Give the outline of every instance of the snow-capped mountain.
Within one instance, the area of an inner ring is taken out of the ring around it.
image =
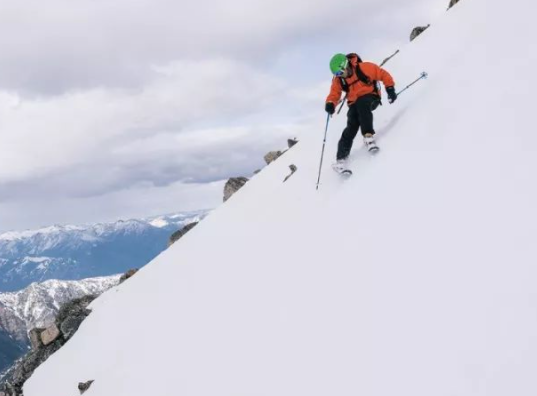
[[[76,383],[92,380],[91,396],[337,395],[400,396],[537,396],[537,204],[537,166],[533,75],[537,62],[535,4],[528,1],[461,0],[385,66],[394,75],[399,90],[425,70],[430,76],[403,93],[393,105],[385,104],[375,112],[380,153],[373,158],[356,142],[349,164],[355,175],[344,180],[324,162],[320,190],[315,190],[325,115],[319,114],[319,133],[303,137],[298,144],[256,175],[237,193],[129,281],[106,292],[91,304],[92,312],[69,342],[34,372],[23,388],[25,396],[51,396],[76,394]],[[333,117],[325,151],[332,157],[347,119]],[[298,169],[284,184],[291,163]],[[160,336],[160,329],[167,329],[169,336]]]
[[[92,294],[100,294],[118,283],[119,275],[85,279],[76,281],[66,281],[50,280],[40,283],[33,283],[25,289],[17,292],[0,293],[0,326],[18,340],[25,341],[28,331],[36,327],[46,327],[52,323],[61,305],[70,300]],[[22,323],[24,327],[9,325]]]
[[[196,211],[141,219],[83,226],[53,226],[40,229],[20,232],[7,232],[0,235],[0,291],[17,291],[34,282],[41,282],[48,279],[74,280],[100,276],[106,276],[124,272],[130,268],[143,266],[166,248],[168,239],[171,234],[189,223],[200,220],[208,211]]]
[[[25,289],[17,292],[5,293],[0,293],[0,350],[5,352],[0,354],[0,372],[7,367],[26,350],[29,343],[28,336],[28,331],[36,327],[44,328],[52,323],[61,305],[73,299],[89,295],[98,295],[118,283],[120,275],[88,279],[76,281],[65,281],[51,280],[40,283],[34,283]]]

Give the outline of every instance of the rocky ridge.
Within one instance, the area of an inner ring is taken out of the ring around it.
[[[53,323],[44,329],[36,328],[31,331],[32,345],[32,350],[22,358],[17,361],[10,369],[3,373],[0,379],[0,396],[23,396],[23,386],[26,380],[32,375],[36,368],[49,358],[52,354],[61,348],[76,332],[83,321],[91,312],[88,306],[98,295],[89,295],[68,302],[61,307]]]
[[[229,178],[224,187],[223,201],[225,202],[248,182],[249,178],[242,176]],[[264,156],[264,160],[267,165],[275,161],[285,153],[289,149],[299,142],[296,138],[292,138],[287,140],[288,149],[282,151],[278,150],[269,152]],[[284,183],[297,169],[296,165],[293,164],[289,165],[292,173],[283,179]],[[254,171],[254,175],[261,171],[259,170]]]

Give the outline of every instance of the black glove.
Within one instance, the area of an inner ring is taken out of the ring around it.
[[[386,87],[386,91],[388,96],[388,100],[390,104],[394,102],[397,98],[397,92],[396,94],[395,89],[392,85],[391,87]]]
[[[333,115],[335,111],[335,107],[334,103],[330,102],[327,102],[325,106],[325,110],[328,114]]]

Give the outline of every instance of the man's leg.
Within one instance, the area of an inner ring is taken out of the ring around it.
[[[364,137],[369,136],[373,136],[375,133],[373,125],[373,114],[372,107],[374,102],[378,100],[378,97],[371,95],[367,95],[358,99],[355,104],[358,116],[359,122],[362,128],[362,134]]]
[[[342,134],[338,144],[338,149],[336,158],[338,161],[347,159],[350,153],[353,143],[353,141],[356,136],[360,126],[358,115],[355,108],[355,104],[350,106],[347,115],[347,125]]]
[[[362,134],[364,138],[364,143],[366,147],[369,151],[375,151],[379,149],[374,139],[375,131],[373,125],[373,115],[372,108],[374,104],[378,99],[375,95],[367,95],[357,100],[356,105],[356,110],[358,114],[359,121],[362,127]]]

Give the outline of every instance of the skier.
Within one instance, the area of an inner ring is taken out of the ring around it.
[[[374,139],[373,116],[372,112],[381,104],[381,95],[376,81],[382,81],[387,92],[389,104],[397,99],[392,76],[385,70],[373,63],[365,62],[354,52],[347,55],[341,54],[334,55],[330,62],[330,69],[334,75],[330,91],[325,104],[325,111],[331,115],[334,114],[336,106],[339,102],[343,91],[347,92],[347,97],[349,109],[347,113],[347,125],[340,138],[336,157],[336,162],[333,166],[335,170],[341,172],[346,170],[346,161],[350,153],[354,139],[360,127],[364,139],[364,143],[369,152],[373,153],[379,150]]]

